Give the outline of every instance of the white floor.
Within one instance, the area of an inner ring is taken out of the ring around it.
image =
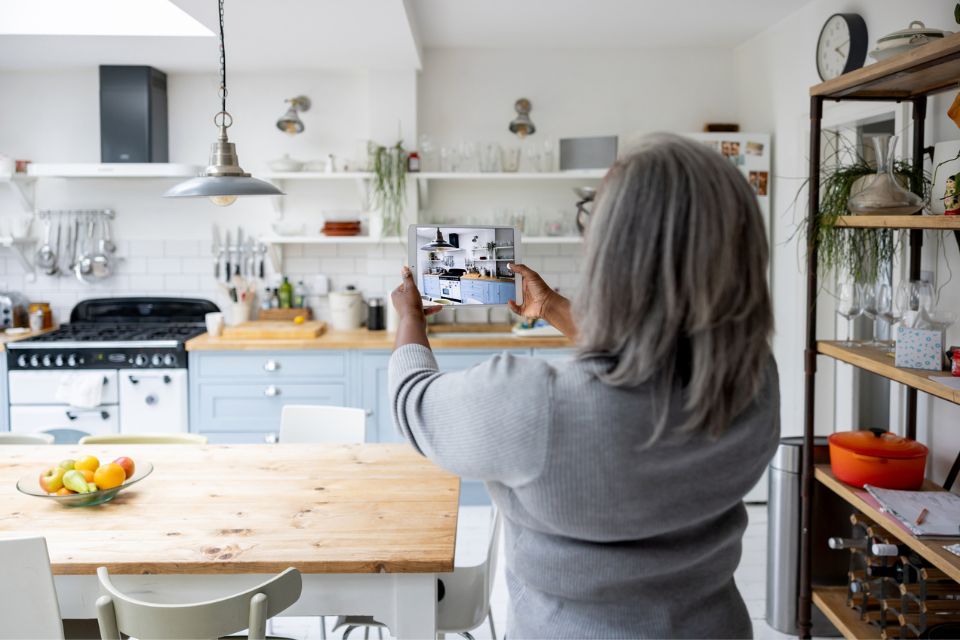
[[[749,523],[743,540],[743,555],[735,577],[754,623],[754,637],[760,639],[779,639],[796,637],[782,634],[771,628],[764,622],[767,519],[766,505],[748,505]],[[489,509],[485,507],[463,507],[460,512],[456,565],[468,565],[480,562],[486,546],[485,540],[489,518]],[[320,628],[316,621],[305,618],[278,618],[273,623],[272,634],[306,640],[320,640]],[[491,599],[491,603],[498,635],[502,638],[505,627],[507,606],[507,594],[502,562],[498,568],[497,577]],[[478,640],[491,638],[489,629],[485,625],[472,633]],[[356,640],[363,638],[362,632],[354,632],[349,638]],[[372,630],[369,637],[377,639],[377,632]],[[334,639],[334,634],[328,633],[328,638]]]

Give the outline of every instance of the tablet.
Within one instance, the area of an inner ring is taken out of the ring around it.
[[[520,261],[520,232],[513,227],[499,226],[410,225],[408,232],[408,261],[425,305],[506,305],[509,299],[522,303],[520,278],[511,271],[509,264]]]

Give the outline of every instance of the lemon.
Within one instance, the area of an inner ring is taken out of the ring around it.
[[[294,323],[299,325],[304,323],[306,319],[304,315],[299,315],[294,318]]]

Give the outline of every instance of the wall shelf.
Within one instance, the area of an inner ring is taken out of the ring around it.
[[[818,341],[817,346],[818,353],[825,355],[870,372],[953,403],[960,404],[960,392],[930,379],[934,376],[947,376],[950,372],[903,368],[894,366],[894,359],[891,354],[867,346],[853,347],[845,347],[834,341]]]
[[[590,170],[577,170],[550,172],[423,172],[408,174],[409,176],[424,180],[492,181],[496,180],[517,181],[580,180],[598,180],[603,178],[609,169],[592,169]]]
[[[374,175],[370,172],[323,172],[301,171],[290,171],[286,172],[268,172],[257,175],[259,178],[272,181],[277,180],[300,180],[331,181],[344,180],[369,179]]]
[[[842,216],[837,219],[836,227],[859,228],[921,229],[944,230],[960,230],[960,216],[926,215],[861,215],[857,216]]]
[[[73,178],[80,179],[103,178],[143,179],[183,178],[197,177],[203,169],[196,165],[177,163],[32,163],[27,166],[27,176],[34,178]]]
[[[847,589],[843,587],[820,587],[814,589],[812,595],[813,603],[848,640],[878,640],[882,637],[880,628],[860,619],[859,613],[847,606]]]
[[[269,244],[382,244],[397,244],[405,241],[405,238],[395,237],[385,237],[377,238],[363,235],[351,236],[289,236],[272,235],[268,236],[261,236],[259,241]]]

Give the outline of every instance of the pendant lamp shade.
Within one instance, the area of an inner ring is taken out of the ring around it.
[[[454,245],[444,240],[440,230],[438,227],[436,238],[433,242],[428,243],[420,247],[420,250],[431,251],[445,251],[458,249]]]

